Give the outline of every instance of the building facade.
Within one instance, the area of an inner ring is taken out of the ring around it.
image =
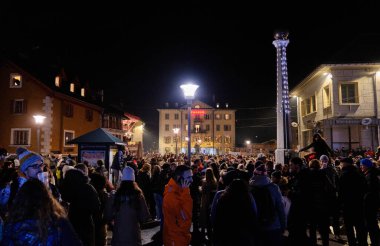
[[[4,147],[10,153],[15,153],[16,148],[20,147],[24,147],[43,154],[55,153],[70,154],[77,154],[77,146],[67,144],[68,141],[72,139],[95,129],[101,126],[102,107],[96,105],[87,101],[88,92],[85,86],[81,86],[78,82],[67,82],[63,75],[58,73],[51,77],[49,81],[42,81],[10,61],[3,61],[0,65],[0,90],[3,94],[0,98],[0,110],[1,114],[0,129],[0,146]],[[41,125],[37,125],[33,117],[35,115],[42,115],[46,117],[44,121]]]
[[[196,100],[191,104],[191,123],[190,127],[191,131],[191,153],[218,154],[225,154],[235,150],[235,136],[236,132],[235,125],[235,114],[236,110],[228,108],[228,103],[222,109],[219,105],[215,108],[200,101]],[[187,153],[188,119],[188,111],[186,106],[179,108],[170,108],[158,109],[159,113],[159,151],[161,154],[168,153]],[[172,130],[176,128],[180,129],[177,134]]]
[[[297,107],[297,117],[292,124],[294,130],[298,131],[296,142],[301,148],[312,142],[312,134],[317,132],[321,133],[332,149],[355,149],[359,148],[364,149],[375,149],[379,144],[380,139],[379,130],[379,122],[380,107],[379,103],[380,87],[380,63],[363,63],[361,64],[329,64],[321,65],[291,91],[291,100]]]

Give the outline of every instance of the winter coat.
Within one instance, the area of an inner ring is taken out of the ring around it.
[[[31,219],[26,220],[12,224],[6,224],[1,245],[8,246],[8,245],[33,246],[38,245],[61,246],[78,246],[82,244],[68,220],[62,218],[57,221],[57,224],[48,228],[48,236],[44,244],[38,236],[37,220]]]
[[[150,216],[144,196],[142,194],[137,198],[139,205],[137,210],[132,204],[128,204],[131,198],[128,196],[121,197],[122,201],[118,212],[114,206],[111,207],[113,210],[114,226],[112,240],[112,246],[135,245],[142,245],[141,232],[140,228],[140,224],[148,220]]]
[[[286,227],[286,219],[284,207],[283,200],[280,189],[279,188],[276,184],[272,183],[270,179],[266,176],[262,175],[256,175],[251,178],[249,185],[250,184],[251,188],[258,187],[265,187],[270,190],[268,191],[270,192],[276,213],[275,219],[271,225],[264,226],[259,229],[265,231],[279,230],[284,231]],[[254,196],[256,203],[258,203],[258,201],[257,200]],[[260,211],[258,211],[259,215]]]
[[[168,184],[166,185],[164,194],[163,203],[164,226],[163,227],[163,241],[165,246],[177,246],[188,245],[190,244],[191,236],[190,229],[192,221],[192,210],[193,202],[191,197],[189,188],[183,188],[178,185],[174,180],[175,179],[170,179]]]
[[[301,149],[300,148],[300,152],[308,149],[313,148],[315,153],[316,153],[316,157],[315,158],[319,160],[320,156],[323,155],[329,156],[334,155],[333,151],[331,149],[328,145],[324,140],[319,140],[317,141],[313,141],[312,143],[305,147]]]
[[[348,165],[350,166],[343,167],[341,176],[339,178],[339,187],[340,187],[339,191],[338,200],[342,207],[344,212],[348,213],[354,213],[363,212],[364,207],[363,203],[363,199],[367,189],[367,185],[364,177],[354,165]]]
[[[81,171],[76,169],[72,169],[67,172],[63,181],[62,188],[62,196],[63,200],[69,203],[68,217],[79,237],[82,241],[84,245],[91,245],[91,246],[95,244],[95,230],[94,219],[100,212],[100,201],[97,193],[94,187],[88,183],[88,178]]]

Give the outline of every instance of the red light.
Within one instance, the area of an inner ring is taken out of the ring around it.
[[[205,114],[205,110],[192,110],[191,113],[193,115],[204,115]]]

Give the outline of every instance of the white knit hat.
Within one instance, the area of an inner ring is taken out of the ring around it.
[[[121,180],[124,181],[135,181],[135,176],[134,169],[128,166],[127,166],[123,169],[122,176]]]

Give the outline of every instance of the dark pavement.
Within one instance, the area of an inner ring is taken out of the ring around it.
[[[158,223],[154,222],[152,223],[147,225],[143,227],[142,232],[142,244],[145,246],[161,246],[162,244],[157,241],[157,236],[159,231],[159,227]],[[333,234],[330,234],[330,246],[343,246],[348,245],[346,242],[346,237],[347,236],[343,235],[342,236],[343,241],[339,241],[335,239]],[[194,240],[193,244],[190,245],[195,246],[206,246],[210,245],[205,242],[201,242],[201,240]],[[112,232],[109,231],[108,236],[108,245],[111,245],[110,240],[112,236]],[[320,238],[318,238],[318,245],[322,245]],[[286,237],[287,233],[285,233]]]

